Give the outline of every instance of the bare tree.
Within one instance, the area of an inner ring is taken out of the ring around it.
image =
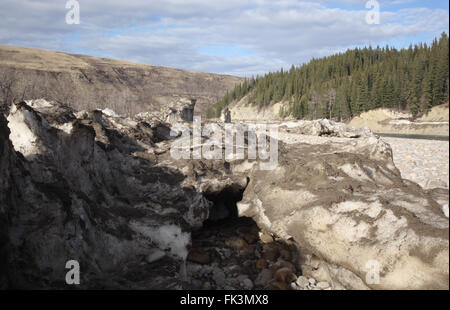
[[[317,119],[317,111],[319,103],[320,98],[316,91],[314,89],[311,94],[310,100],[313,106],[313,119]]]
[[[328,91],[328,107],[329,117],[330,121],[332,117],[332,110],[336,100],[336,90],[332,88],[331,87]]]
[[[14,89],[17,79],[16,75],[14,70],[10,68],[0,68],[0,105],[2,106],[2,110],[5,111],[9,106],[16,98],[15,94]]]

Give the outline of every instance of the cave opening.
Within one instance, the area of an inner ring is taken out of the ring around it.
[[[204,223],[203,228],[209,228],[213,226],[220,226],[225,223],[231,221],[235,221],[239,219],[237,203],[242,200],[245,189],[237,185],[230,185],[219,192],[211,193],[205,195],[205,198],[213,203],[210,208],[209,217]]]
[[[239,217],[237,205],[242,199],[246,188],[240,185],[234,184],[221,189],[220,191],[205,193],[205,198],[211,201],[210,214],[200,230],[192,232],[192,242],[186,262],[187,289],[222,290],[240,290],[289,289],[290,283],[296,279],[297,267],[297,254],[296,250],[269,233],[261,231],[257,224],[253,219],[246,217]]]

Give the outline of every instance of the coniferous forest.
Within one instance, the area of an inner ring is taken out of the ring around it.
[[[449,96],[449,41],[447,33],[442,33],[440,39],[435,39],[430,46],[424,43],[399,50],[388,46],[384,47],[355,49],[320,59],[312,59],[309,63],[298,67],[292,66],[289,71],[271,72],[262,77],[251,78],[238,85],[221,100],[207,110],[207,118],[219,117],[223,109],[231,103],[248,95],[250,104],[262,107],[283,101],[289,104],[279,112],[282,117],[292,116],[296,118],[326,118],[344,120],[356,116],[365,111],[384,107],[394,109],[409,111],[416,116],[426,113],[434,106],[447,103]]]

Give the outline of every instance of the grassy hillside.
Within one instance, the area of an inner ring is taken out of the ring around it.
[[[196,113],[203,114],[207,107],[219,100],[238,83],[242,82],[241,78],[230,76],[188,71],[156,66],[145,65],[110,59],[100,58],[27,48],[0,45],[0,105],[4,106],[15,99],[29,99],[44,98],[63,102],[77,109],[111,108],[119,113],[130,114],[153,110],[174,100],[177,96],[197,99]]]
[[[280,71],[244,81],[207,111],[207,117],[217,117],[223,108],[248,96],[248,104],[263,108],[281,102],[287,102],[279,112],[280,116],[291,116],[297,118],[323,118],[348,119],[366,111],[381,108],[391,108],[399,110],[406,110],[417,116],[429,111],[432,107],[448,102],[449,94],[449,43],[447,34],[443,33],[440,39],[435,39],[431,46],[422,44],[399,50],[388,47],[367,48],[350,50],[344,53],[313,60],[299,67],[293,67],[288,71]]]

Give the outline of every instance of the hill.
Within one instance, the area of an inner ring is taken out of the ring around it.
[[[251,107],[266,118],[271,112],[273,119],[288,117],[309,119],[330,118],[341,120],[348,120],[364,112],[381,108],[387,108],[410,112],[415,118],[429,112],[432,107],[448,102],[449,94],[449,43],[447,34],[443,33],[440,39],[436,38],[430,46],[424,43],[399,50],[388,46],[384,47],[356,49],[320,59],[313,59],[307,64],[298,67],[292,66],[289,71],[271,72],[262,77],[249,79],[238,85],[221,100],[207,111],[208,118],[218,117],[225,106],[231,106],[239,114],[239,110],[248,111],[242,107]],[[274,115],[272,111],[275,104],[279,104]]]
[[[101,58],[35,49],[0,45],[0,103],[4,106],[6,102],[10,102],[15,99],[31,99],[42,98],[63,102],[76,109],[110,108],[119,113],[132,115],[142,112],[156,110],[180,97],[197,99],[196,114],[203,114],[208,106],[218,101],[242,79],[237,77],[181,70],[164,67],[146,65],[111,59]]]

